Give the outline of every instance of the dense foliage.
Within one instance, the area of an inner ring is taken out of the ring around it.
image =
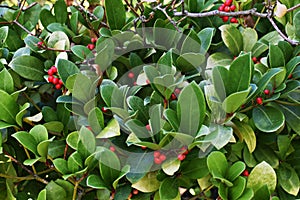
[[[300,150],[300,1],[242,0],[180,0],[132,0],[74,1],[70,0],[44,1],[20,0],[17,4],[2,1],[0,7],[0,132],[0,199],[104,199],[156,199],[196,199],[261,200],[278,199],[287,200],[300,198],[299,188],[300,164],[299,156]]]

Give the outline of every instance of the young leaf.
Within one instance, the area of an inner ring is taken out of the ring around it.
[[[57,64],[57,67],[58,73],[64,84],[66,84],[66,80],[67,80],[69,76],[79,73],[80,71],[76,65],[72,62],[67,60],[61,59],[60,58]]]
[[[139,181],[132,184],[132,188],[134,188],[142,192],[146,193],[153,192],[158,190],[160,186],[160,182],[158,181],[156,177],[157,177],[157,172],[149,172],[141,179]]]
[[[223,40],[225,44],[229,49],[232,54],[236,56],[240,53],[243,47],[243,39],[242,35],[238,29],[235,26],[231,25],[222,25],[222,26],[218,28],[221,30],[221,35]]]
[[[178,193],[178,187],[177,180],[173,178],[167,178],[162,181],[162,182],[159,189],[159,194],[161,199],[172,199],[176,198],[176,197]]]
[[[228,167],[228,163],[226,158],[224,154],[218,151],[213,151],[207,158],[207,165],[210,172],[214,178],[223,178],[226,176],[226,172]]]

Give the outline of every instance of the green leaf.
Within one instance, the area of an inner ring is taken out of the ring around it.
[[[50,181],[45,188],[46,190],[46,199],[48,200],[65,199],[67,198],[67,196],[66,192],[64,188],[60,186],[56,183],[54,181]]]
[[[41,142],[37,145],[37,150],[38,154],[44,158],[47,158],[48,154],[48,149],[49,145],[54,139],[54,137],[50,138],[52,139],[46,140],[45,140]]]
[[[234,200],[237,199],[242,196],[243,193],[246,186],[246,179],[242,177],[237,177],[237,179],[233,182],[234,186],[229,188],[228,190],[228,194],[229,198],[230,199]]]
[[[62,158],[58,158],[54,160],[53,159],[53,163],[55,167],[58,171],[64,175],[68,174],[69,172],[68,165],[67,161]]]
[[[179,125],[179,120],[178,120],[176,111],[175,111],[171,109],[165,109],[163,114],[164,116],[170,124],[174,130],[174,131],[178,131]]]
[[[255,45],[258,39],[258,36],[256,31],[254,31],[256,30],[251,28],[247,28],[245,29],[244,29],[242,33],[243,41],[243,50],[246,52],[251,52],[251,51]]]
[[[31,56],[25,55],[14,58],[9,64],[9,68],[10,67],[18,74],[22,77],[27,79],[36,81],[40,81],[44,79],[43,77],[45,73],[44,72],[44,68],[42,60],[41,62],[38,58]]]
[[[242,35],[238,29],[235,26],[231,25],[222,25],[222,26],[218,28],[221,30],[221,35],[223,40],[225,44],[233,55],[237,56],[242,50],[243,46],[243,39]]]
[[[250,125],[247,124],[247,123],[236,120],[233,123],[237,126],[234,129],[234,131],[238,136],[241,141],[245,141],[246,144],[248,148],[250,153],[251,153],[255,150],[256,146],[256,136],[253,130]]]
[[[38,155],[37,148],[38,143],[37,142],[33,136],[27,132],[23,131],[20,131],[15,133],[11,136],[13,137],[21,144],[26,148],[32,152],[36,155]]]
[[[95,138],[93,134],[90,130],[83,126],[82,126],[79,132],[79,140],[82,144],[82,145],[89,153],[90,154],[94,152],[96,148],[96,142]]]
[[[197,34],[201,41],[201,46],[200,53],[203,54],[207,53],[208,50],[211,44],[213,36],[214,36],[216,31],[215,28],[208,27],[203,29]]]
[[[249,87],[249,89],[242,91],[236,92],[231,94],[227,97],[225,99],[223,103],[222,102],[222,107],[226,113],[233,113],[241,107],[245,102],[250,91],[251,91],[251,87]]]
[[[88,186],[92,188],[99,189],[106,189],[107,187],[104,182],[99,175],[91,174],[93,175],[89,175],[87,179],[87,184],[86,182],[87,186]]]
[[[248,200],[253,198],[254,194],[253,190],[248,188],[247,187],[244,191],[244,192],[241,197],[238,198],[238,200]]]
[[[236,180],[237,176],[238,178],[246,168],[245,162],[244,164],[242,161],[238,161],[236,162],[231,166],[230,165],[226,178],[227,176],[228,180],[232,181],[232,182]]]
[[[19,111],[19,107],[12,97],[4,91],[2,90],[0,90],[0,109],[1,111],[0,116],[0,120],[4,121],[11,124],[15,124],[16,123],[15,120],[16,116]]]
[[[45,122],[56,121],[58,121],[57,115],[55,111],[50,107],[48,106],[44,106],[42,109],[43,118]]]
[[[0,28],[0,46],[2,47],[4,43],[5,43],[8,36],[8,32],[9,28],[8,26],[4,26]]]
[[[278,178],[278,182],[281,187],[288,193],[292,195],[297,196],[298,193],[300,188],[300,183],[298,175],[293,167],[292,168],[289,164],[283,163],[283,165],[279,166],[279,168],[277,172]]]
[[[69,146],[74,149],[77,150],[77,146],[79,138],[79,136],[78,131],[75,131],[71,133],[67,136],[66,141]]]
[[[52,122],[48,122],[44,124],[43,124],[48,131],[56,133],[61,133],[63,131],[64,127],[64,125],[59,121],[50,121]]]
[[[158,70],[161,74],[162,75],[170,74],[174,74],[174,69],[172,67],[173,60],[172,53],[173,53],[172,51],[168,51],[168,52],[163,54],[159,59],[157,64]]]
[[[58,73],[60,77],[64,84],[66,84],[66,81],[69,76],[79,73],[80,71],[76,65],[72,62],[67,60],[61,59],[60,58],[57,64],[57,67]]]
[[[108,138],[115,137],[121,135],[120,130],[120,128],[119,124],[117,120],[113,118],[106,126],[96,137],[97,138]]]
[[[261,42],[256,42],[252,48],[252,56],[254,57],[258,57],[262,55],[260,54],[262,54],[268,49],[268,45],[265,44]]]
[[[263,161],[256,166],[254,168],[251,172],[248,178],[247,184],[247,188],[249,188],[253,189],[255,193],[262,187],[265,185],[266,185],[271,194],[275,189],[276,187],[276,174],[274,170],[267,162]]]
[[[260,162],[264,161],[271,165],[273,168],[277,168],[279,165],[279,160],[273,149],[270,148],[270,147],[263,144],[259,144],[258,146],[257,144],[256,150],[253,152],[255,157],[258,162]]]
[[[181,92],[178,98],[177,107],[177,114],[178,118],[180,121],[179,132],[180,132],[194,136],[196,135],[198,131],[201,127],[205,117],[206,107],[206,105],[203,93],[199,86],[194,82],[192,82],[192,83],[185,87]]]
[[[300,110],[299,106],[292,106],[280,104],[279,105],[280,110],[284,113],[284,115],[287,123],[299,136],[300,134],[300,122],[299,124],[300,118]]]
[[[13,79],[11,75],[6,68],[3,68],[1,72],[0,73],[0,89],[5,91],[10,94],[14,92],[14,84]]]
[[[132,184],[132,188],[134,188],[142,192],[147,193],[153,192],[158,190],[160,186],[160,182],[158,181],[156,177],[157,177],[157,172],[149,172],[141,179],[137,182]]]
[[[190,29],[188,35],[184,38],[183,38],[184,40],[181,47],[181,54],[185,54],[196,53],[196,54],[200,53],[201,47],[201,42],[199,37],[198,37],[196,32],[192,29]]]
[[[83,162],[80,154],[76,151],[75,152],[71,154],[68,158],[67,165],[68,165],[68,169],[71,173],[75,173],[79,171],[83,166]]]
[[[46,9],[42,9],[40,13],[40,14],[39,18],[44,28],[45,27],[46,27],[52,23],[55,23],[56,21],[55,15],[54,17],[50,11]]]
[[[176,197],[178,193],[178,187],[177,180],[173,178],[167,178],[163,180],[160,185],[159,190],[160,199],[172,199],[176,198]]]
[[[203,54],[197,53],[186,53],[179,56],[176,61],[178,69],[184,72],[187,72],[192,71],[199,68],[201,64],[205,61],[205,57]]]
[[[107,149],[104,149],[101,153],[99,163],[100,173],[102,178],[107,185],[112,185],[113,183],[118,177],[120,173],[121,168],[120,165],[120,161],[116,154],[113,152]]]
[[[217,151],[213,151],[212,154],[211,152],[207,158],[207,165],[210,172],[214,178],[224,178],[226,175],[226,173],[228,166],[227,160],[225,156],[222,152]]]
[[[54,5],[54,10],[56,21],[62,24],[66,23],[68,17],[67,6],[64,0],[57,0]]]
[[[295,33],[298,38],[300,38],[300,32],[299,34],[300,30],[300,24],[299,26],[300,22],[300,13],[298,9],[298,11],[295,15],[294,13],[293,22],[294,27],[295,25]]]
[[[30,131],[29,133],[34,137],[37,143],[39,143],[45,140],[48,140],[48,133],[46,128],[42,125],[35,125]]]
[[[222,126],[224,125],[211,124],[209,128],[210,132],[211,133],[207,135],[204,140],[205,142],[209,142],[215,146],[218,150],[224,147],[231,139],[233,135],[233,129],[230,127]]]
[[[136,96],[130,96],[127,98],[127,102],[130,108],[135,112],[137,112],[136,115],[137,118],[141,121],[145,123],[148,121],[149,115],[147,106],[144,105],[144,100]]]
[[[129,156],[126,162],[126,164],[130,166],[130,171],[126,176],[127,179],[132,183],[136,183],[140,181],[150,170],[153,164],[153,158],[154,160],[153,154],[145,151],[146,152],[140,153],[133,153],[129,154]]]
[[[204,5],[204,1],[202,0],[189,0],[188,3],[188,10],[191,12],[196,13],[201,11],[201,9]]]
[[[181,170],[182,175],[183,175],[191,179],[199,179],[204,177],[208,175],[209,173],[207,165],[207,159],[205,158],[194,158],[194,159],[186,163],[182,163]]]
[[[279,47],[272,44],[270,44],[269,47],[268,61],[269,61],[271,69],[272,68],[273,68],[285,66],[285,59],[283,53]]]
[[[281,127],[284,125],[285,119],[285,118],[282,112],[279,110],[275,108],[267,106],[257,106],[259,107],[255,107],[252,112],[253,120],[256,127],[260,130],[267,133],[276,131]]]
[[[216,66],[226,66],[231,64],[233,59],[232,58],[232,57],[227,54],[220,52],[216,52],[218,53],[214,53],[208,57],[207,62],[207,68],[210,69],[214,68]]]
[[[125,24],[126,20],[126,14],[124,6],[122,0],[105,0],[105,2],[104,6],[106,10],[106,14],[107,20],[111,30],[121,30]]]
[[[96,107],[94,109],[89,112],[88,116],[88,120],[89,124],[94,132],[99,133],[101,132],[104,127],[104,117],[102,111],[101,112],[100,108]]]
[[[162,168],[162,169],[167,175],[172,176],[179,170],[180,164],[181,162],[176,158],[171,158],[173,159],[169,159],[164,162],[163,161]]]
[[[97,55],[96,53],[95,63],[99,65],[101,71],[105,71],[111,64],[113,60],[114,52],[115,45],[112,39],[105,39],[103,42],[99,43],[98,42],[96,47],[97,51]]]
[[[75,45],[71,47],[71,51],[78,57],[83,60],[87,58],[91,53],[91,52],[86,46],[80,45]]]
[[[38,196],[37,199],[38,200],[46,200],[46,191],[48,190],[44,189],[40,191]]]

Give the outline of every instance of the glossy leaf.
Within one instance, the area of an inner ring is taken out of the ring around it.
[[[162,165],[162,169],[167,175],[172,176],[179,170],[180,165],[180,161],[176,158],[174,159],[170,159],[165,161]]]
[[[238,121],[237,120],[233,122],[236,126],[236,128],[234,128],[234,132],[237,134],[240,139],[240,140],[245,141],[246,144],[248,148],[250,153],[251,153],[255,150],[256,144],[256,137],[254,132],[252,128],[247,123]]]
[[[38,143],[32,135],[27,132],[23,131],[20,131],[15,133],[11,136],[13,137],[21,144],[26,148],[35,154],[38,155],[37,148]]]
[[[106,126],[96,137],[97,138],[108,138],[115,137],[121,135],[120,131],[120,127],[118,121],[116,119],[112,119]]]
[[[10,94],[13,92],[14,92],[14,84],[12,76],[10,74],[6,68],[3,68],[1,72],[0,70],[0,89],[5,91]]]
[[[124,25],[125,25],[126,17],[125,9],[121,0],[105,0],[105,4],[104,5],[106,9],[106,15],[108,22],[109,25],[112,30],[119,29],[117,30],[121,30]]]
[[[142,192],[148,193],[149,192],[153,192],[158,190],[160,186],[160,182],[156,179],[157,172],[149,172],[141,179],[137,182],[132,184],[132,188],[134,188]]]
[[[159,189],[159,194],[161,199],[172,199],[176,198],[176,197],[178,193],[178,189],[177,180],[173,178],[167,178],[162,181],[162,182]]]
[[[224,154],[218,151],[213,151],[215,152],[210,153],[208,157],[207,158],[207,165],[210,172],[213,176],[215,178],[223,178],[226,176],[226,172],[228,167],[228,164],[226,158]]]
[[[237,56],[239,54],[243,47],[243,39],[242,35],[238,29],[235,26],[231,25],[222,25],[222,26],[218,28],[221,30],[221,35],[223,40],[225,44],[233,55]]]
[[[201,127],[205,117],[206,108],[204,96],[202,91],[199,87],[195,82],[192,82],[192,83],[183,89],[180,94],[178,98],[177,109],[177,115],[180,122],[179,131],[190,135],[195,136]]]
[[[252,113],[253,117],[253,119],[255,126],[260,130],[269,133],[269,132],[273,132],[279,129],[284,124],[285,120],[285,118],[282,112],[279,110],[272,107],[266,106],[261,106],[254,108]]]
[[[280,166],[277,173],[278,177],[278,182],[281,187],[288,193],[292,195],[297,196],[300,187],[299,185],[300,183],[298,175],[295,170],[294,168],[287,164],[283,164],[285,165]]]
[[[25,56],[20,56],[15,58],[9,63],[9,67],[10,67],[17,73],[21,76],[25,78],[30,80],[39,81],[43,80],[44,72],[44,67],[42,61],[37,58],[32,56],[24,55]]]
[[[58,73],[64,84],[66,84],[66,81],[69,76],[79,73],[80,71],[76,65],[70,61],[62,59],[61,58],[58,62],[57,67]]]

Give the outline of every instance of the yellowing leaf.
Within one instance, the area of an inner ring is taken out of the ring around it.
[[[283,4],[281,4],[278,0],[277,2],[277,6],[275,8],[274,14],[275,16],[280,18],[284,16],[285,15],[287,11],[287,7]]]

